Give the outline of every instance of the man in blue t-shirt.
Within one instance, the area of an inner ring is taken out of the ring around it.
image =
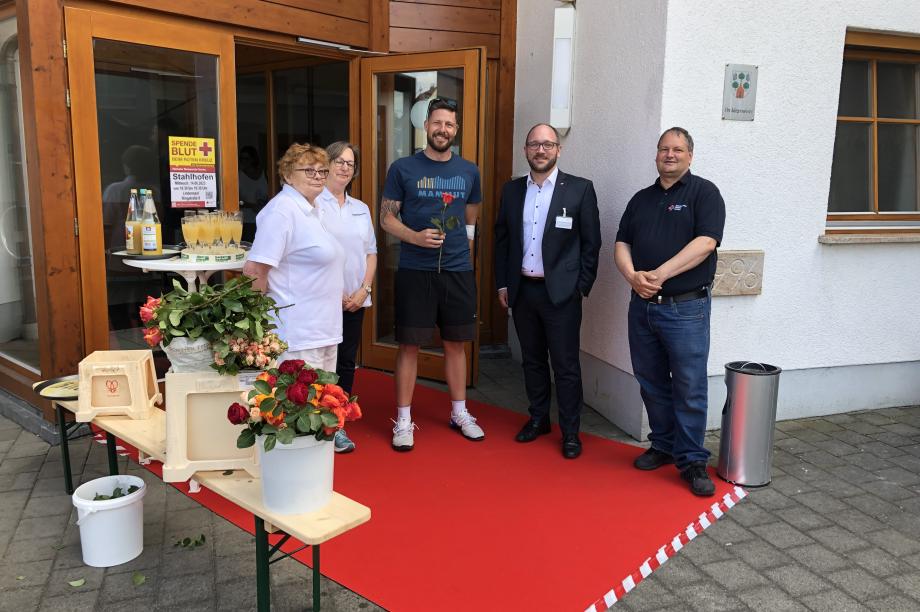
[[[437,97],[429,103],[426,122],[427,146],[421,152],[395,161],[389,169],[380,206],[380,228],[402,241],[395,281],[396,339],[399,345],[395,369],[397,416],[392,445],[396,451],[410,451],[414,445],[414,424],[411,419],[411,403],[416,380],[419,345],[431,341],[435,326],[439,328],[443,344],[446,377],[452,406],[449,424],[469,440],[482,441],[485,435],[465,406],[466,382],[466,358],[463,343],[474,340],[476,332],[476,288],[471,257],[476,222],[482,197],[479,170],[474,164],[452,153],[451,148],[459,128],[456,104]]]

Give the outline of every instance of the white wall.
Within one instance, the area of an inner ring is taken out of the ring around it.
[[[664,75],[666,4],[665,0],[579,0],[577,5],[575,77],[572,128],[562,140],[561,170],[592,179],[598,195],[603,241],[598,279],[590,296],[584,303],[582,350],[625,371],[631,371],[626,336],[626,314],[630,291],[613,264],[613,245],[619,219],[631,194],[655,180],[654,152],[660,126],[662,80]],[[518,8],[515,121],[515,176],[528,172],[522,146],[528,129],[535,123],[548,121],[552,57],[553,9],[560,4],[547,0],[520,0]]]
[[[762,296],[716,298],[713,306],[710,374],[721,374],[724,362],[745,358],[778,364],[785,370],[920,360],[920,244],[826,246],[815,242],[824,229],[834,142],[839,81],[846,28],[920,33],[920,2],[849,0],[819,1],[783,0],[756,2],[670,0],[668,11],[668,29],[661,126],[681,125],[689,129],[697,144],[692,169],[719,185],[728,207],[723,249],[760,248],[766,252]],[[755,122],[721,120],[722,83],[726,62],[759,65]]]
[[[627,287],[612,263],[613,244],[619,219],[631,194],[655,180],[654,153],[658,133],[676,124],[687,128],[697,141],[692,170],[718,184],[726,201],[728,215],[722,249],[761,249],[766,251],[762,295],[714,299],[709,375],[721,376],[725,362],[741,359],[773,363],[788,371],[803,370],[799,387],[810,384],[805,372],[837,367],[920,361],[920,244],[820,245],[816,238],[824,233],[843,49],[847,28],[920,34],[920,2],[913,0],[780,0],[742,3],[726,0],[578,0],[573,128],[563,140],[562,169],[594,180],[599,195],[604,242],[597,285],[585,305],[582,350],[592,357],[589,375],[604,376],[596,364],[608,364],[614,370],[631,373],[626,328]],[[528,126],[548,118],[553,1],[521,0],[518,9],[515,144],[522,142]],[[755,122],[722,121],[722,88],[726,62],[759,65]],[[872,369],[845,368],[846,376],[871,376]],[[522,152],[515,161],[516,176],[528,170]],[[831,398],[826,406],[812,406],[811,414],[834,412]],[[781,383],[780,414],[791,418],[801,411],[785,409]],[[906,385],[898,400],[916,396],[916,385]],[[590,387],[599,385],[585,377],[586,399],[592,406]],[[713,396],[710,406],[721,406],[721,399]],[[617,384],[609,403],[617,404]]]

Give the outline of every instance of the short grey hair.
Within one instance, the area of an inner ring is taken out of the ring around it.
[[[671,133],[683,136],[687,143],[689,152],[693,154],[694,146],[694,142],[692,137],[689,133],[685,128],[675,126],[668,129],[663,132],[660,137],[658,142],[659,146],[661,142],[665,135]]]

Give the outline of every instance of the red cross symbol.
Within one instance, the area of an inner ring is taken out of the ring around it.
[[[202,152],[203,155],[207,157],[212,150],[212,148],[207,144],[209,143],[205,142],[197,149]]]

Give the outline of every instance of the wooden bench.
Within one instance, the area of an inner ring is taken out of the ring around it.
[[[292,537],[312,548],[313,566],[313,611],[320,611],[320,545],[333,538],[370,520],[370,508],[334,492],[331,501],[321,510],[299,515],[280,515],[267,510],[262,504],[260,481],[239,470],[228,476],[219,471],[195,473],[195,480],[201,485],[252,513],[255,523],[258,611],[270,612],[270,590],[269,565],[302,549],[286,553],[280,549]],[[116,437],[137,448],[142,463],[151,458],[162,462],[165,458],[166,440],[166,416],[163,410],[154,410],[150,419],[135,420],[125,416],[98,416],[91,423],[105,431],[110,474],[117,474]],[[62,460],[67,492],[72,495],[73,487],[68,444],[68,433],[76,425],[65,421],[65,410],[76,412],[77,401],[54,401],[61,436]],[[269,549],[268,533],[281,533],[284,537]],[[272,556],[277,554],[280,558],[272,560]]]

